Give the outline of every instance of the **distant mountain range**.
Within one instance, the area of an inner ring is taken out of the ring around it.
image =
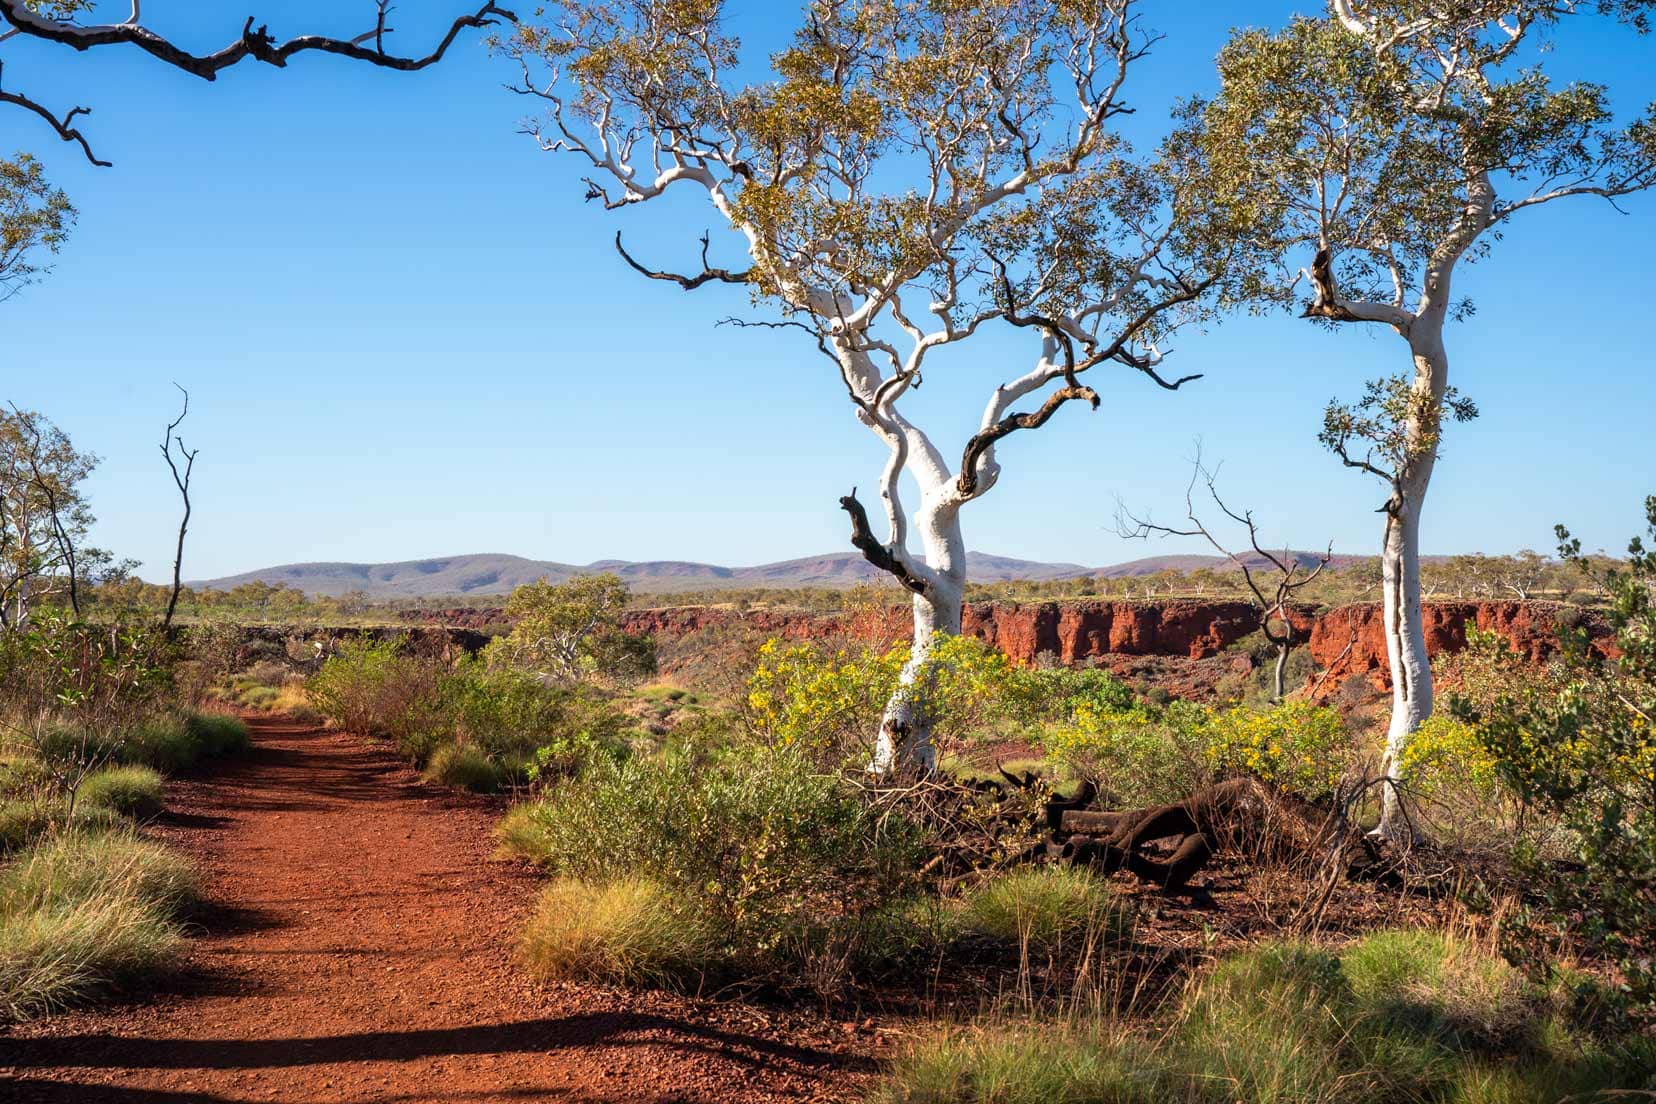
[[[507,594],[516,586],[545,578],[558,583],[580,574],[614,572],[639,593],[663,593],[731,588],[845,587],[884,580],[886,576],[854,552],[821,555],[747,567],[726,567],[695,562],[599,560],[584,566],[535,560],[504,554],[478,554],[378,564],[334,562],[285,564],[192,584],[195,588],[227,590],[246,583],[284,584],[312,595],[338,596],[358,590],[375,599]],[[1111,577],[1148,575],[1164,569],[1187,571],[1205,567],[1221,571],[1235,566],[1220,556],[1184,555],[1153,556],[1099,569],[1071,563],[1046,563],[972,552],[967,557],[967,576],[972,582],[1037,581],[1096,575]],[[1296,553],[1299,558],[1315,563],[1316,554]],[[1336,557],[1337,564],[1357,557]]]

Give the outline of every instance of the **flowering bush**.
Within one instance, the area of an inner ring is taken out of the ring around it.
[[[1348,736],[1337,711],[1291,700],[1265,710],[1235,708],[1213,713],[1206,728],[1205,760],[1216,774],[1248,773],[1312,800],[1327,796],[1344,773]]]
[[[759,648],[758,665],[749,680],[746,702],[750,727],[769,744],[798,747],[819,760],[838,765],[866,753],[886,705],[899,686],[901,673],[912,653],[909,644],[899,644],[883,653],[868,649],[854,655],[844,649],[830,651],[812,643],[785,644],[774,639]],[[943,747],[986,725],[1023,712],[1019,671],[1004,654],[974,638],[938,634],[910,692],[922,696],[932,719],[934,742]]]
[[[1441,712],[1435,714],[1420,725],[1398,760],[1400,781],[1412,792],[1427,800],[1437,799],[1453,791],[1469,789],[1482,797],[1494,797],[1501,786],[1496,763],[1473,725]]]

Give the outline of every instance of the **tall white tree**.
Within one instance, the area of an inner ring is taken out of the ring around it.
[[[1099,406],[1103,398],[1080,377],[1100,364],[1124,365],[1171,389],[1187,381],[1159,375],[1160,345],[1172,329],[1209,316],[1237,293],[1230,283],[1234,231],[1187,202],[1199,145],[1175,138],[1154,159],[1136,160],[1116,130],[1129,70],[1155,40],[1138,27],[1136,0],[818,0],[805,6],[791,46],[775,54],[760,79],[721,20],[720,0],[566,0],[538,24],[522,26],[507,49],[522,65],[522,91],[546,104],[529,129],[545,150],[574,157],[587,166],[587,197],[613,211],[683,190],[705,196],[714,219],[744,258],[739,266],[715,266],[703,238],[700,271],[673,273],[648,267],[617,247],[637,272],[693,289],[714,282],[743,284],[770,314],[760,324],[804,330],[843,381],[852,414],[880,441],[886,457],[878,482],[886,533],[877,538],[855,491],[840,501],[851,518],[853,546],[912,593],[915,649],[875,739],[874,769],[928,768],[934,760],[923,676],[933,634],[959,632],[967,568],[961,509],[996,486],[1005,438],[1043,425],[1068,402]],[[991,324],[1027,328],[1038,343],[1027,362],[990,394],[952,462],[940,437],[914,420],[902,401],[933,373],[937,352],[969,340]],[[918,484],[919,502],[904,504],[899,483],[905,473]]]
[[[1615,120],[1606,88],[1592,83],[1555,83],[1545,71],[1545,42],[1593,7],[1641,21],[1648,3],[1577,4],[1562,0],[1332,0],[1327,19],[1297,18],[1282,32],[1239,31],[1220,56],[1221,92],[1196,109],[1213,162],[1216,202],[1276,207],[1287,278],[1277,285],[1288,299],[1307,288],[1306,317],[1334,327],[1380,325],[1396,333],[1408,368],[1396,379],[1375,382],[1360,403],[1331,406],[1322,438],[1347,464],[1384,479],[1383,612],[1394,697],[1382,773],[1387,777],[1413,732],[1432,712],[1433,687],[1422,624],[1419,553],[1422,514],[1446,419],[1476,413],[1449,388],[1448,324],[1471,309],[1452,287],[1459,266],[1486,258],[1510,221],[1556,201],[1585,197],[1611,201],[1656,184],[1656,139],[1648,115],[1626,126]],[[1381,833],[1394,839],[1408,835],[1396,786],[1387,786]]]

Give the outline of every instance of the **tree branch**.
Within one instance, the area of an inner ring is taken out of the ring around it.
[[[177,538],[172,586],[163,620],[163,628],[170,627],[182,587],[181,578],[181,567],[186,534],[192,511],[189,489],[194,463],[199,450],[188,450],[176,430],[188,414],[189,392],[175,382],[183,397],[183,407],[178,417],[168,424],[159,447],[170,470],[175,484],[181,495],[184,507]],[[185,466],[181,473],[174,458],[172,448],[175,441]]]
[[[100,167],[110,167],[112,163],[95,156],[85,136],[76,128],[71,125],[77,115],[90,115],[90,108],[77,106],[68,111],[60,120],[42,105],[27,96],[0,90],[0,103],[9,103],[30,111],[45,120],[64,141],[78,143],[91,164]],[[3,72],[3,62],[0,62],[0,72]]]
[[[905,588],[917,594],[926,594],[928,587],[927,583],[912,572],[904,561],[874,537],[865,509],[857,498],[855,487],[852,492],[839,500],[840,506],[850,516],[852,527],[851,544],[861,552],[866,560],[874,566],[893,575]]]
[[[677,283],[686,290],[693,290],[711,281],[716,281],[733,284],[747,284],[753,269],[737,272],[710,266],[708,262],[709,234],[705,233],[701,238],[703,272],[690,276],[646,268],[629,254],[622,244],[622,233],[617,231],[614,242],[616,250],[630,267],[647,278]]]

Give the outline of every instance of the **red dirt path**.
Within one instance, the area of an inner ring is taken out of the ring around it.
[[[169,814],[158,832],[200,858],[214,904],[179,976],[133,1002],[0,1030],[0,1100],[88,1104],[213,1102],[638,1101],[801,1101],[855,1098],[868,1084],[870,1040],[819,1018],[744,1005],[574,987],[538,988],[526,982],[512,955],[514,936],[533,898],[537,879],[518,864],[490,859],[497,806],[426,787],[386,752],[351,736],[269,718],[250,718],[255,746],[245,757],[169,787]]]

